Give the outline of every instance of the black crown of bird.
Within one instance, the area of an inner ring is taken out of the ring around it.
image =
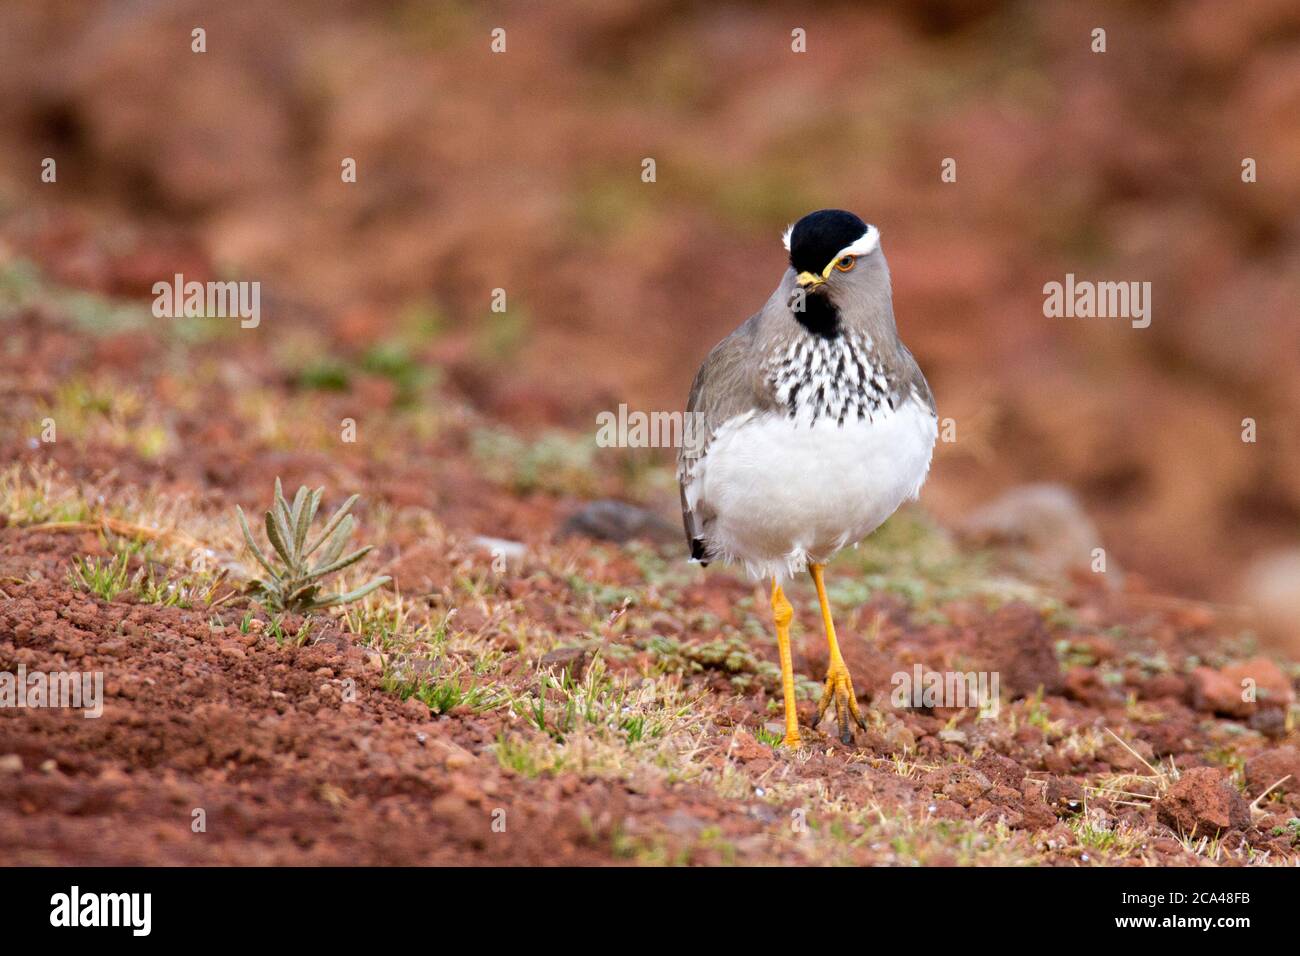
[[[805,215],[784,233],[790,264],[764,306],[710,351],[694,380],[687,407],[703,421],[703,440],[681,452],[678,469],[684,522],[691,558],[703,564],[716,560],[743,565],[752,576],[772,580],[771,604],[781,664],[787,746],[800,745],[789,633],[793,611],[781,585],[795,574],[810,573],[817,591],[831,662],[812,726],[818,726],[833,702],[842,742],[852,743],[852,722],[865,729],[866,724],[838,644],[824,582],[824,565],[840,550],[868,536],[906,500],[917,496],[928,472],[938,424],[932,393],[914,357],[899,339],[893,311],[891,284],[878,229],[851,212],[828,208]]]

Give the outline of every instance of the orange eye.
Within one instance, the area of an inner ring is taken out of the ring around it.
[[[845,256],[836,261],[835,265],[835,269],[842,272],[848,272],[855,266],[855,256]]]

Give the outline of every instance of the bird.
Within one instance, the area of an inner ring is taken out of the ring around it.
[[[687,404],[690,440],[681,442],[677,466],[684,526],[692,561],[707,566],[712,560],[741,565],[752,578],[771,581],[771,608],[779,652],[787,748],[802,745],[796,710],[790,632],[793,609],[782,586],[807,571],[816,587],[829,653],[829,667],[812,727],[816,729],[833,702],[842,743],[853,744],[851,720],[867,729],[836,635],[825,585],[824,567],[836,553],[870,535],[905,501],[917,497],[928,474],[939,425],[932,391],[915,358],[899,338],[894,315],[890,276],[877,228],[849,211],[824,208],[801,217],[782,236],[789,263],[774,292],[760,309],[711,350],[694,378]]]

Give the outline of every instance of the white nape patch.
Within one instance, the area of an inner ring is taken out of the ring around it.
[[[868,225],[866,232],[857,240],[837,253],[836,259],[846,255],[859,256],[865,256],[879,248],[880,234],[878,228],[873,225]]]
[[[852,244],[839,251],[835,258],[846,255],[863,256],[867,255],[879,248],[880,234],[878,228],[873,225],[868,225],[866,232]],[[787,226],[782,236],[782,241],[785,251],[789,252],[794,225],[792,224]]]

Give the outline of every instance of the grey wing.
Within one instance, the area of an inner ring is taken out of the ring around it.
[[[930,387],[923,373],[911,352],[904,346],[900,346],[905,360],[904,373],[901,377],[904,385],[909,391],[914,392],[919,402],[929,410],[932,416],[937,417],[936,404]]]
[[[699,562],[703,566],[708,566],[707,554],[704,541],[696,527],[695,514],[687,503],[685,484],[680,485],[683,523],[688,543],[691,561]]]
[[[687,403],[687,425],[678,459],[678,471],[684,527],[692,560],[707,564],[708,556],[704,534],[705,526],[712,517],[708,504],[691,492],[706,462],[709,445],[719,428],[734,417],[773,406],[773,401],[762,373],[761,364],[753,361],[760,314],[752,317],[713,349],[697,373]]]

